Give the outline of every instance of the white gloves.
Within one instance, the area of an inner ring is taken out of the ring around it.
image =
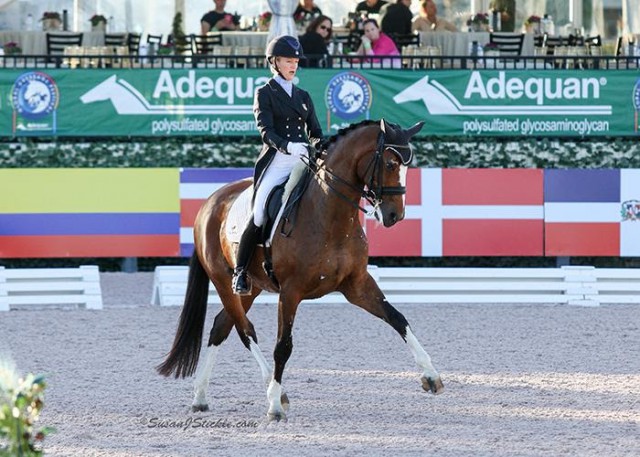
[[[287,146],[287,152],[289,152],[292,156],[301,157],[308,157],[308,153],[307,144],[303,143],[289,142]]]

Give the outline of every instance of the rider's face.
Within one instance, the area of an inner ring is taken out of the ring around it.
[[[283,78],[289,81],[293,80],[295,76],[298,66],[299,62],[299,58],[281,57],[276,57],[276,64],[279,71]]]

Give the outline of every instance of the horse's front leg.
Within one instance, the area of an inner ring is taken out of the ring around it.
[[[341,286],[340,290],[349,301],[388,323],[398,332],[407,344],[417,364],[423,371],[421,377],[422,387],[426,390],[437,394],[441,393],[444,387],[440,376],[433,366],[430,357],[413,333],[405,317],[389,303],[377,284],[370,274],[366,273],[366,275],[357,280],[351,279],[347,281]]]
[[[282,384],[282,378],[285,366],[292,352],[293,347],[292,336],[292,330],[296,312],[300,301],[298,298],[294,300],[284,297],[282,292],[279,299],[278,314],[278,335],[276,345],[274,351],[274,371],[273,376],[267,390],[267,397],[269,402],[268,417],[272,420],[286,420],[285,407],[284,401],[288,401],[286,397],[283,393]]]

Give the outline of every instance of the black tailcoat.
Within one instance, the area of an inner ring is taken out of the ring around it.
[[[322,139],[323,134],[310,96],[307,92],[294,85],[291,98],[276,80],[272,78],[263,86],[256,91],[253,108],[258,130],[264,143],[256,164],[254,174],[254,189],[259,185],[262,175],[273,159],[277,151],[287,153],[288,142],[295,142],[310,143],[314,148]]]

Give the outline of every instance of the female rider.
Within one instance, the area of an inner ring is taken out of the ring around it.
[[[272,189],[286,180],[294,167],[302,157],[308,158],[308,144],[315,146],[322,140],[323,134],[310,95],[293,84],[300,58],[304,58],[300,44],[295,37],[285,35],[273,39],[266,48],[266,59],[274,76],[263,86],[256,91],[253,108],[254,114],[263,145],[254,170],[253,216],[242,234],[237,254],[232,285],[235,294],[244,295],[250,294],[251,288],[247,278],[247,269],[259,238],[260,231],[265,219],[265,207],[267,199]]]

